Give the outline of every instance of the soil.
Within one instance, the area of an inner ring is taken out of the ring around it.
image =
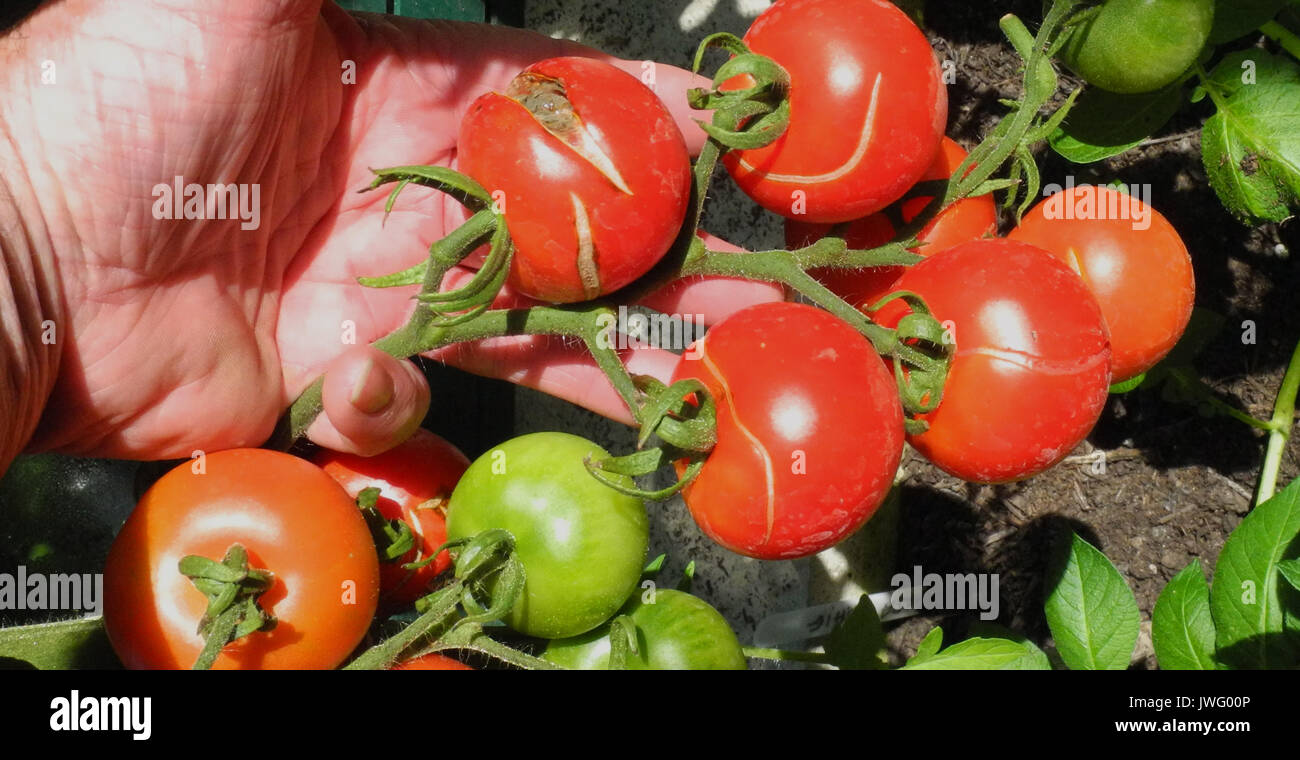
[[[994,572],[1000,575],[1001,622],[1043,644],[1050,640],[1042,608],[1049,562],[1061,540],[1074,530],[1105,553],[1133,586],[1144,622],[1133,666],[1153,668],[1149,619],[1154,602],[1167,580],[1197,557],[1208,575],[1228,534],[1248,512],[1264,446],[1264,435],[1230,417],[1203,417],[1194,406],[1165,401],[1158,392],[1139,391],[1111,398],[1096,429],[1067,462],[1021,484],[976,487],[946,475],[909,451],[897,564],[904,569],[920,564],[928,572]],[[1074,166],[1044,147],[1038,154],[1044,183],[1121,181],[1151,185],[1152,205],[1174,224],[1189,247],[1197,277],[1196,305],[1225,317],[1224,328],[1195,361],[1201,376],[1226,401],[1259,418],[1268,418],[1283,372],[1300,332],[1300,271],[1288,252],[1300,250],[1300,229],[1295,220],[1254,229],[1239,224],[1223,209],[1207,182],[1201,161],[1198,126],[1210,112],[1203,104],[1187,109],[1143,146],[1099,164]],[[956,63],[957,82],[950,86],[950,136],[971,146],[1003,112],[997,100],[1018,95],[1017,59],[997,28],[997,19],[1010,11],[1027,20],[1038,18],[1038,1],[971,3],[960,0],[929,0],[925,14],[926,29],[939,57]],[[949,635],[961,633],[974,618],[952,619],[926,615],[902,623],[889,634],[892,654],[901,658],[911,653],[932,624],[943,624]],[[1280,484],[1296,477],[1298,444],[1293,440],[1284,456]],[[1255,324],[1255,343],[1242,342],[1247,319]],[[1104,469],[1093,452],[1105,452]]]

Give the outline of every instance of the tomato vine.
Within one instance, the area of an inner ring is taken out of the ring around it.
[[[1022,98],[1006,102],[1010,112],[981,144],[975,147],[947,181],[918,183],[908,197],[929,195],[933,198],[889,243],[870,249],[850,249],[842,237],[831,235],[802,248],[733,253],[708,249],[698,232],[710,181],[719,160],[727,151],[765,146],[781,136],[789,122],[788,75],[776,61],[753,52],[736,36],[720,32],[702,40],[693,65],[698,72],[708,49],[721,48],[733,55],[715,71],[712,89],[694,89],[688,96],[691,107],[713,110],[711,122],[699,122],[709,137],[694,163],[687,216],[670,250],[647,274],[619,292],[619,301],[632,301],[680,278],[709,275],[778,283],[837,316],[868,338],[879,353],[892,359],[909,430],[922,431],[925,423],[913,417],[934,409],[941,400],[953,346],[942,339],[943,330],[916,294],[896,293],[885,299],[903,298],[914,314],[893,330],[882,326],[821,284],[808,270],[914,265],[921,258],[907,249],[917,245],[916,235],[933,218],[961,199],[1001,191],[1023,211],[1036,196],[1039,182],[1030,147],[1046,138],[1063,120],[1076,94],[1072,92],[1055,112],[1042,113],[1058,94],[1059,80],[1049,54],[1079,0],[1055,0],[1035,35],[1010,13],[999,22],[1024,63]],[[463,342],[503,336],[544,335],[575,337],[583,343],[642,428],[639,443],[645,445],[655,433],[668,448],[606,461],[606,468],[624,474],[644,474],[686,453],[696,466],[706,457],[712,437],[711,406],[685,406],[662,394],[683,390],[654,386],[630,375],[607,338],[616,302],[608,297],[578,304],[509,309],[490,307],[506,279],[512,248],[510,236],[487,191],[473,179],[444,167],[404,166],[376,170],[368,191],[392,184],[386,207],[411,183],[432,187],[457,199],[473,213],[469,220],[430,247],[429,258],[402,272],[360,280],[364,286],[381,287],[420,284],[419,303],[408,323],[373,344],[396,357],[407,357]],[[302,436],[321,409],[321,383],[319,379],[295,401],[280,422],[270,444],[284,448]],[[465,286],[440,293],[445,274],[486,241],[491,249],[483,266]],[[728,91],[722,85],[744,74],[753,85]],[[682,487],[693,472],[670,489],[640,495],[663,499]],[[993,176],[1009,162],[1008,177]]]

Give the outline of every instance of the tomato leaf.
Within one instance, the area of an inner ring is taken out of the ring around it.
[[[1152,614],[1152,633],[1154,649],[1161,668],[1167,670],[1211,670],[1217,668],[1214,657],[1215,645],[1215,630],[1210,610],[1209,588],[1199,561],[1195,560],[1172,578],[1159,595]]]
[[[841,625],[831,632],[825,644],[825,650],[831,664],[842,669],[881,669],[886,666],[881,654],[885,646],[885,636],[874,603],[864,593],[855,609]]]
[[[0,667],[27,666],[44,670],[73,669],[115,669],[121,667],[109,644],[101,616],[83,618],[0,629]]]
[[[1292,559],[1277,563],[1278,570],[1285,580],[1295,589],[1300,590],[1300,559]]]
[[[1051,660],[1044,651],[1022,634],[999,624],[981,621],[970,626],[969,633],[971,637],[990,639],[1005,639],[1013,641],[1021,645],[1026,651],[1029,661],[1034,667],[1026,667],[1022,669],[1031,669],[1052,670]]]
[[[1083,164],[1099,161],[1121,153],[1138,145],[1167,123],[1178,110],[1182,102],[1182,85],[1174,84],[1150,93],[1132,94],[1117,94],[1094,87],[1085,91],[1075,104],[1064,122],[1047,139],[1054,152],[1074,163]]]
[[[1213,26],[1209,37],[1210,43],[1215,45],[1234,40],[1252,32],[1272,18],[1287,4],[1290,0],[1216,0],[1215,5]]]
[[[1287,666],[1300,663],[1300,636],[1289,628],[1287,617],[1296,615],[1299,609],[1297,591],[1279,582],[1279,566],[1300,554],[1300,483],[1299,478],[1249,513],[1227,539],[1218,557],[1210,597],[1219,660],[1230,666],[1244,668]],[[1288,571],[1295,566],[1287,563]]]
[[[1049,594],[1045,605],[1047,620],[1062,659],[1070,669],[1124,669],[1128,667],[1137,638],[1139,626],[1139,613],[1135,597],[1122,576],[1104,554],[1074,533],[1057,582]]]
[[[1001,638],[969,638],[925,658],[914,657],[900,670],[1038,670],[1046,668],[1045,657],[1043,662],[1019,642]]]
[[[1206,85],[1219,110],[1204,123],[1202,138],[1202,159],[1211,183],[1224,206],[1241,221],[1248,224],[1283,221],[1300,207],[1300,131],[1294,127],[1300,120],[1300,65],[1288,58],[1271,55],[1257,48],[1228,54],[1213,70]]]
[[[1121,394],[1129,392],[1136,389],[1141,386],[1148,376],[1145,372],[1136,376],[1120,382],[1112,384],[1110,387],[1109,392],[1113,394]]]
[[[909,664],[915,661],[921,661],[929,658],[936,654],[942,647],[943,631],[941,627],[935,626],[926,635],[920,643],[914,656],[908,660]]]

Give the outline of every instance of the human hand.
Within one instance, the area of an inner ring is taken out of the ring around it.
[[[261,444],[288,403],[324,371],[324,411],[308,434],[324,446],[361,454],[381,451],[409,436],[429,404],[429,391],[418,368],[366,345],[404,323],[413,306],[411,289],[373,290],[358,286],[355,277],[401,270],[421,260],[428,245],[466,218],[459,204],[420,188],[408,188],[385,223],[383,191],[361,194],[373,167],[420,163],[455,166],[456,134],[462,112],[481,92],[503,88],[517,71],[537,60],[557,55],[601,55],[571,43],[512,29],[347,13],[319,0],[242,0],[214,5],[185,0],[104,4],[69,0],[43,7],[1,42],[4,131],[10,145],[0,150],[0,167],[27,236],[48,249],[61,300],[57,375],[31,446],[130,459],[184,457],[195,451]],[[526,336],[451,347],[434,357],[479,373],[527,384],[625,420],[626,410],[590,360],[559,343]],[[261,196],[254,219],[157,219],[155,186],[182,183],[230,183]],[[747,304],[781,297],[776,288],[734,280],[685,284],[655,296],[678,311],[716,320]],[[655,86],[681,124],[693,152],[704,141],[683,98],[694,79],[682,70],[660,65]],[[628,358],[632,371],[665,376],[674,360],[666,351],[643,350]],[[55,62],[56,83],[42,85],[36,76],[45,60]],[[355,65],[355,84],[344,80],[348,61]],[[639,74],[641,62],[616,62]]]

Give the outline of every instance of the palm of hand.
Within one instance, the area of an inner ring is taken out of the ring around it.
[[[97,6],[61,36],[60,84],[39,92],[44,154],[65,183],[57,189],[62,209],[92,209],[91,214],[68,216],[66,236],[76,240],[77,258],[60,258],[72,337],[35,444],[119,456],[167,457],[264,441],[281,409],[348,344],[369,342],[398,326],[411,309],[410,293],[359,289],[354,277],[400,270],[417,261],[429,243],[464,216],[415,187],[385,223],[382,191],[357,195],[370,179],[369,166],[452,162],[459,114],[469,99],[560,43],[522,36],[514,46],[483,46],[479,28],[356,20],[330,7],[320,17],[310,3],[257,3],[240,13],[224,3],[196,12],[137,17],[117,4]],[[153,188],[178,176],[188,183],[236,183],[260,188],[260,226],[244,231],[239,219],[155,220]],[[457,56],[441,55],[455,40]],[[54,119],[78,128],[58,129]]]

